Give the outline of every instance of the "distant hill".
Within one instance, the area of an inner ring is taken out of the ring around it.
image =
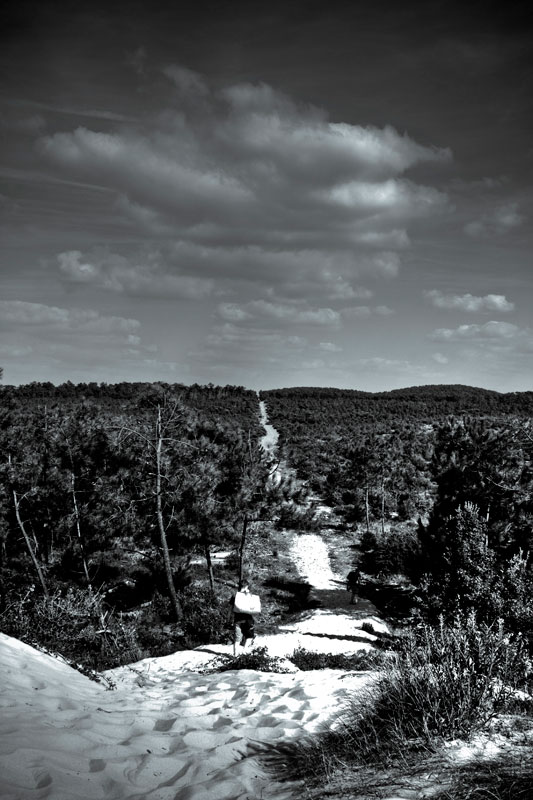
[[[439,417],[453,415],[506,415],[533,416],[533,391],[523,392],[501,393],[491,390],[459,384],[440,384],[409,387],[383,392],[367,392],[329,387],[299,387],[271,390],[261,392],[261,397],[273,405],[295,403],[304,414],[308,407],[326,404],[329,408],[329,414],[336,415],[332,408],[336,409],[342,418],[346,413],[358,415],[365,414],[426,417],[430,420]]]

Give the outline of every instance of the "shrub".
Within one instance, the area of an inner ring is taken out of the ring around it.
[[[288,671],[283,665],[283,660],[277,657],[269,655],[265,646],[255,648],[246,653],[243,653],[229,660],[217,664],[208,671],[220,672],[234,670],[241,670],[246,669],[265,672],[272,672],[283,673]]]
[[[140,656],[134,624],[117,618],[112,612],[104,611],[100,595],[76,588],[70,588],[64,593],[58,590],[48,597],[40,596],[34,599],[32,591],[10,603],[0,616],[0,626],[5,633],[14,636],[31,645],[40,647],[61,655],[77,668],[100,671],[130,661],[137,660]]]
[[[300,670],[305,671],[324,669],[335,669],[355,671],[374,669],[383,663],[384,657],[382,653],[371,650],[362,650],[356,653],[350,654],[330,654],[318,653],[298,647],[289,658]]]
[[[208,587],[190,586],[179,595],[183,611],[182,625],[184,634],[184,643],[186,647],[195,647],[201,644],[221,642],[227,641],[230,637],[230,626],[229,617],[230,607],[228,602],[213,594]]]
[[[351,699],[342,714],[320,733],[298,743],[290,743],[270,750],[265,757],[280,768],[284,762],[294,779],[311,775],[322,777],[340,764],[348,762],[365,763],[395,761],[411,750],[433,748],[441,739],[468,735],[487,724],[496,713],[513,708],[516,687],[526,687],[531,665],[520,637],[510,638],[500,625],[478,624],[474,615],[464,618],[459,618],[451,625],[426,626],[407,635],[393,661],[385,662],[379,677],[371,689]]]
[[[399,574],[409,574],[412,570],[411,565],[419,559],[419,545],[416,531],[408,527],[399,525],[383,532],[373,531],[365,532],[361,539],[361,569],[368,574],[388,576]]]

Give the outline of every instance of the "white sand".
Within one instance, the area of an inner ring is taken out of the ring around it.
[[[259,401],[260,423],[265,430],[265,434],[260,441],[260,447],[272,457],[275,452],[279,438],[279,433],[273,426],[268,423],[268,417],[266,409],[266,405],[264,401]]]
[[[0,797],[4,800],[27,800],[31,798],[65,800],[133,798],[140,800],[241,800],[290,797],[288,787],[275,784],[271,776],[264,775],[256,759],[246,756],[247,743],[287,740],[312,730],[336,710],[350,691],[359,691],[369,680],[368,674],[346,674],[336,671],[279,674],[238,671],[204,675],[189,671],[191,665],[214,655],[194,650],[160,659],[148,659],[130,668],[115,669],[116,691],[109,691],[79,674],[64,663],[0,633],[0,662],[3,679],[0,688]]]
[[[337,589],[345,585],[345,578],[334,573],[331,568],[327,544],[317,533],[295,535],[291,545],[290,555],[300,576],[317,589]]]
[[[284,741],[314,730],[322,722],[333,717],[349,694],[359,693],[375,679],[371,673],[347,673],[331,670],[300,672],[288,663],[286,675],[245,670],[204,675],[199,671],[232,653],[232,645],[216,644],[160,658],[153,658],[105,673],[117,686],[109,692],[60,661],[0,633],[0,799],[5,800],[120,800],[245,800],[289,798],[290,790],[263,773],[256,759],[246,754],[248,743]],[[319,609],[301,615],[298,621],[280,627],[280,633],[257,638],[255,646],[266,646],[270,655],[287,658],[299,647],[322,653],[348,653],[371,648],[375,637],[360,630],[364,620],[355,618],[354,612]],[[295,536],[291,553],[300,574],[317,588],[338,588],[344,579],[331,571],[327,545],[317,534]],[[378,618],[368,618],[376,630],[387,629]]]

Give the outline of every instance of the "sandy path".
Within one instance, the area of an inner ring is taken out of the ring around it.
[[[291,544],[290,553],[296,568],[300,576],[317,589],[336,589],[343,588],[345,584],[345,577],[333,572],[330,563],[328,546],[322,537],[315,533],[296,535]]]
[[[272,456],[274,454],[279,438],[279,433],[273,426],[268,423],[268,417],[266,409],[266,405],[264,401],[259,401],[260,423],[265,430],[265,434],[260,441],[260,447]]]

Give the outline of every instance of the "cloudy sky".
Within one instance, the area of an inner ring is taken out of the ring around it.
[[[0,357],[5,383],[146,380],[244,385],[253,388],[307,385],[380,390],[432,383],[461,383],[506,391],[533,390],[532,267],[533,169],[533,34],[526,3],[383,2],[211,0],[169,4],[156,1],[48,3],[21,0],[1,18],[0,199],[2,238],[0,261]]]

